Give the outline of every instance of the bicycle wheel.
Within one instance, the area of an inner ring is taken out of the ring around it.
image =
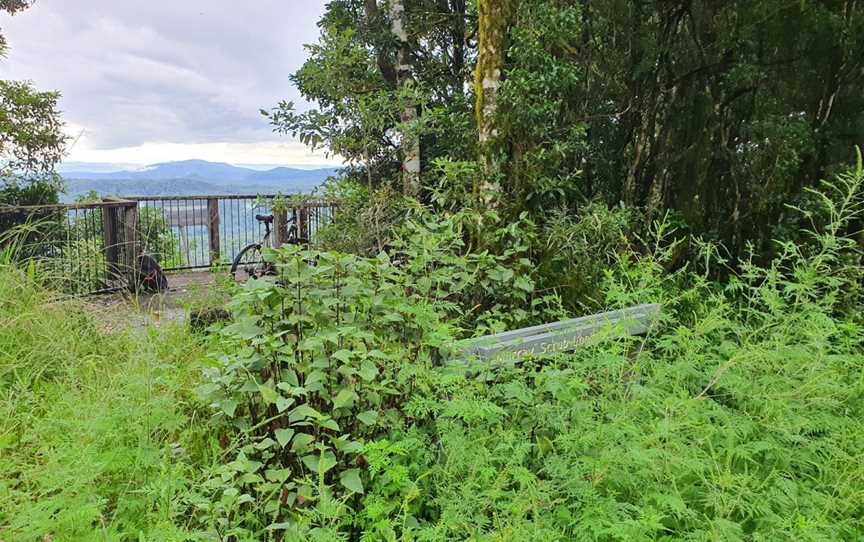
[[[263,260],[261,250],[263,245],[255,243],[247,246],[235,257],[230,270],[231,277],[237,282],[244,282],[249,279],[263,277],[266,273],[267,265]]]

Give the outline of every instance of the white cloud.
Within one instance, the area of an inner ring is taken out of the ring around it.
[[[57,89],[63,93],[60,104],[71,132],[85,135],[72,147],[69,160],[148,163],[175,159],[196,158],[253,163],[334,163],[320,155],[310,155],[300,144],[273,134],[259,110],[276,104],[281,98],[304,104],[288,77],[306,59],[302,44],[315,41],[318,31],[316,24],[326,0],[256,0],[244,3],[227,0],[150,0],[142,3],[111,0],[39,0],[33,8],[14,17],[0,16],[0,24],[11,46],[7,59],[0,60],[0,78],[32,80],[39,89]]]

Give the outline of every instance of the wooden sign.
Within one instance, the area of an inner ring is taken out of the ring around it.
[[[614,337],[643,334],[647,332],[659,314],[661,307],[657,304],[646,304],[625,309],[603,313],[547,324],[461,341],[455,345],[456,354],[452,363],[466,362],[473,357],[493,365],[515,363],[527,357],[571,351],[582,345],[592,337],[605,332]]]

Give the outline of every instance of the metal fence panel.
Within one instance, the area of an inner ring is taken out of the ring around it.
[[[111,202],[105,203],[35,206],[11,208],[0,208],[0,247],[6,260],[22,265],[33,266],[48,283],[58,290],[71,294],[83,294],[114,291],[125,285],[127,270],[135,255],[129,237],[130,228],[125,226],[129,216],[126,210],[135,206],[134,202]]]
[[[142,250],[155,256],[165,270],[201,269],[219,265],[229,265],[240,251],[249,244],[260,242],[265,235],[265,226],[254,219],[256,214],[273,214],[273,203],[275,196],[254,196],[250,195],[204,196],[169,196],[126,197],[139,203]],[[297,220],[301,230],[300,235],[314,243],[317,232],[333,219],[338,205],[335,201],[313,201],[296,205],[288,204],[289,218]],[[217,232],[218,245],[212,245],[211,234]]]
[[[208,268],[217,265],[228,265],[245,246],[262,241],[266,228],[254,218],[256,214],[272,214],[274,196],[197,196],[131,197],[81,204],[66,204],[20,207],[0,207],[0,256],[21,265],[33,265],[53,288],[71,294],[89,294],[114,291],[127,286],[141,251],[151,253],[167,271]],[[288,216],[296,221],[300,236],[314,243],[318,231],[333,219],[339,202],[313,201],[300,204],[288,204]]]

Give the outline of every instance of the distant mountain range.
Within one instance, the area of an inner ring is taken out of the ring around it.
[[[66,171],[60,170],[66,182],[67,193],[63,199],[73,201],[80,196],[95,190],[99,195],[142,196],[177,195],[212,195],[310,192],[337,172],[338,168],[298,169],[286,167],[277,167],[267,170],[258,170],[221,163],[217,163],[200,160],[189,160],[150,165],[139,169],[106,172],[103,167],[94,167],[95,171],[85,171],[80,164]]]

